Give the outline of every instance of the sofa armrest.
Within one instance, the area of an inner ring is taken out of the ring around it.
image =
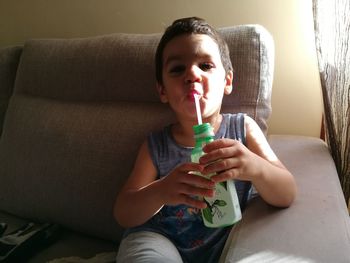
[[[286,209],[278,209],[265,204],[260,197],[253,199],[245,211],[241,222],[234,227],[224,249],[223,262],[285,262],[289,261],[308,262],[349,262],[350,232],[349,216],[335,166],[326,144],[320,139],[308,137],[274,135],[269,138],[270,144],[280,159],[295,177],[298,187],[297,197],[292,206]]]

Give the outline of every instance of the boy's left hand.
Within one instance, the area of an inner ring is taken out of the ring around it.
[[[217,173],[210,178],[215,182],[219,182],[226,181],[230,179],[237,179],[251,181],[261,173],[263,159],[259,156],[252,152],[239,141],[231,139],[223,138],[214,141],[206,145],[203,150],[206,154],[200,158],[200,164],[205,165],[205,169],[201,172],[204,174]]]

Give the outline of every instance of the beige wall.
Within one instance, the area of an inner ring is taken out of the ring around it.
[[[0,0],[0,46],[22,44],[26,39],[33,38],[62,37],[83,37],[116,32],[139,33],[162,32],[164,28],[176,18],[196,15],[207,19],[213,26],[220,27],[248,23],[253,24],[257,23],[266,27],[274,37],[276,50],[275,71],[272,102],[273,112],[270,122],[269,134],[276,133],[319,136],[322,110],[322,102],[315,51],[312,18],[312,7],[311,0],[218,0],[214,1],[210,0],[130,0],[126,1],[118,0],[37,0],[26,1],[12,0]]]

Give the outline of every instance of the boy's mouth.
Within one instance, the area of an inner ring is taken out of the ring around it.
[[[187,96],[189,100],[193,101],[194,103],[195,97],[194,99],[195,95],[198,95],[200,97],[202,96],[199,92],[195,90],[191,90],[188,94]]]

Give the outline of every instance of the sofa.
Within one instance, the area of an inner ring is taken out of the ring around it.
[[[28,239],[20,240],[4,262],[108,262],[113,262],[123,231],[113,218],[113,204],[120,188],[130,173],[138,149],[146,134],[167,124],[174,119],[168,107],[159,101],[155,88],[154,53],[161,34],[125,34],[119,33],[86,38],[66,39],[34,39],[26,41],[23,46],[4,47],[0,49],[0,221],[6,227],[0,237],[3,243],[12,242],[5,238],[30,222],[34,227],[27,230]],[[325,142],[318,138],[292,135],[273,135],[268,132],[268,120],[271,114],[271,99],[274,65],[274,47],[273,38],[266,29],[259,25],[238,25],[219,29],[229,45],[234,71],[234,88],[232,94],[224,98],[222,112],[244,112],[256,120],[268,138],[272,147],[284,164],[294,174],[298,187],[298,193],[295,202],[288,209],[279,209],[268,205],[259,197],[252,199],[243,212],[243,219],[233,227],[219,262],[350,262],[350,237],[349,216],[335,166]],[[33,238],[32,231],[42,233]]]

